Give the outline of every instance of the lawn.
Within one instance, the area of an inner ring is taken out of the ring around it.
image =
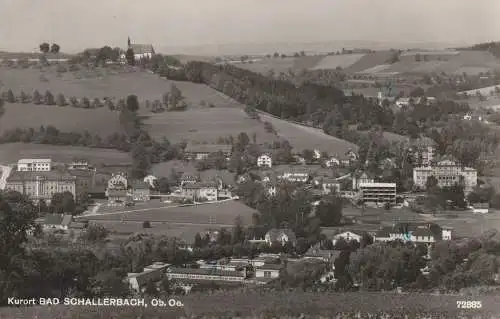
[[[43,69],[31,68],[25,69],[0,67],[0,86],[3,91],[12,90],[17,96],[22,91],[31,94],[36,90],[43,94],[46,90],[50,90],[54,96],[60,93],[68,98],[74,96],[78,98],[86,97],[90,99],[109,97],[113,97],[117,99],[124,98],[131,94],[137,95],[142,104],[146,100],[153,101],[157,99],[161,100],[164,93],[170,91],[171,85],[175,84],[181,91],[190,107],[200,107],[201,101],[214,105],[218,107],[225,107],[240,106],[237,102],[215,91],[204,85],[188,82],[170,81],[148,71],[127,68],[119,66],[107,68],[99,68],[89,69],[72,72],[59,73],[54,65]]]
[[[269,122],[273,125],[279,136],[289,141],[294,150],[301,151],[305,149],[317,149],[321,151],[325,151],[332,154],[336,154],[342,156],[350,150],[357,152],[359,146],[344,140],[325,134],[322,130],[314,128],[308,127],[282,120],[272,116],[264,114],[261,114],[261,120]]]
[[[342,55],[334,55],[326,56],[313,67],[309,70],[331,69],[335,69],[339,67],[343,69],[349,67],[361,59],[365,54],[346,54]]]
[[[217,143],[220,137],[225,138],[229,136],[236,138],[240,132],[246,132],[251,139],[254,132],[257,138],[257,143],[262,143],[277,138],[272,134],[266,132],[262,123],[254,119],[249,118],[242,108],[216,108],[206,109],[195,109],[178,112],[167,112],[155,114],[151,114],[145,122],[149,127],[150,133],[152,137],[157,138],[165,136],[172,142],[190,141],[200,143]]]
[[[92,164],[97,165],[101,163],[112,164],[119,164],[130,163],[131,159],[129,154],[115,150],[91,148],[71,146],[62,146],[39,144],[10,143],[0,145],[0,162],[5,164],[14,163],[20,158],[52,158],[53,161],[69,163],[75,158],[82,158],[87,160]]]
[[[207,226],[211,224],[218,225],[233,225],[236,217],[240,216],[243,223],[248,224],[252,223],[252,216],[256,211],[238,201],[224,201],[226,202],[200,204],[180,207],[152,208],[149,210],[144,210],[140,208],[128,207],[123,211],[130,211],[123,214],[115,214],[91,216],[82,216],[83,219],[95,221],[108,221],[115,222],[123,220],[133,222],[138,222],[147,221],[159,223],[175,223],[199,226]],[[135,209],[139,210],[134,212]]]
[[[92,134],[98,134],[102,139],[113,133],[118,133],[122,131],[117,112],[113,112],[106,108],[92,109],[75,108],[68,106],[64,107],[27,104],[5,104],[5,114],[0,117],[0,134],[7,130],[19,128],[31,128],[38,129],[42,125],[46,127],[50,125],[64,132],[77,132],[82,133],[87,130]]]

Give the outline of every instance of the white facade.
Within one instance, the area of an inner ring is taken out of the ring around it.
[[[360,242],[362,238],[362,236],[349,231],[347,231],[333,236],[332,242],[334,246],[336,244],[338,240],[342,239],[349,243],[349,242],[353,241]]]
[[[374,179],[369,177],[366,173],[362,173],[359,177],[353,176],[352,181],[352,189],[354,190],[358,190],[361,183],[362,184],[373,183],[374,181]]]
[[[127,189],[128,187],[128,183],[127,179],[124,175],[120,174],[115,174],[117,175],[113,175],[108,181],[108,189],[112,189],[123,188]]]
[[[313,158],[316,159],[316,160],[321,158],[321,152],[319,150],[315,149],[313,151]]]
[[[272,159],[269,155],[265,154],[264,154],[260,156],[259,156],[257,160],[257,166],[260,167],[267,167],[271,168],[272,166]]]
[[[396,183],[363,183],[359,185],[359,187],[363,202],[382,203],[387,203],[396,204],[396,194],[397,196],[396,187]]]
[[[325,166],[328,167],[340,166],[340,161],[336,158],[329,158],[329,159],[325,161]]]
[[[150,186],[154,188],[155,186],[155,182],[157,179],[156,177],[152,175],[150,175],[146,176],[143,180],[144,182],[149,184]]]
[[[414,168],[413,173],[413,177],[414,185],[421,188],[425,188],[427,180],[430,176],[434,176],[437,179],[439,187],[449,187],[459,183],[461,175],[464,179],[465,191],[470,192],[477,184],[477,172],[475,169],[466,167],[464,168],[449,160],[445,160],[438,163],[434,166],[420,167]]]
[[[452,229],[450,228],[444,228],[443,226],[442,231],[442,240],[452,240]]]
[[[19,161],[18,159],[17,170],[20,171],[50,171],[52,166],[52,160],[50,159],[20,159]]]
[[[306,182],[309,180],[310,176],[311,175],[307,172],[285,172],[279,177],[282,179],[292,182]]]
[[[257,268],[255,271],[255,277],[258,278],[278,278],[280,275],[280,271],[277,269],[261,269]]]

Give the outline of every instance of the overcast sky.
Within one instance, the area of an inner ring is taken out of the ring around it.
[[[437,42],[473,42],[500,40],[500,0],[273,0],[0,0],[0,50],[33,50],[43,41],[59,43],[63,51],[72,52],[85,48],[101,46],[105,44],[124,47],[128,35],[136,43],[150,43],[162,47],[192,45],[261,42],[309,42],[351,40]]]

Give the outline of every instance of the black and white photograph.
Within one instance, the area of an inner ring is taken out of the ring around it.
[[[174,318],[500,319],[500,0],[142,0],[0,0],[0,42],[0,319],[149,319]]]

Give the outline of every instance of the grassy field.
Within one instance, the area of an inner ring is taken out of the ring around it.
[[[201,204],[179,207],[175,206],[169,207],[165,207],[155,208],[150,209],[130,207],[124,208],[125,213],[121,214],[114,214],[90,216],[82,216],[82,219],[97,221],[102,221],[119,222],[123,219],[124,221],[137,222],[147,221],[159,223],[173,223],[208,226],[209,224],[224,225],[233,225],[236,217],[240,216],[243,223],[248,224],[252,223],[252,214],[256,211],[238,201],[224,201],[226,202]],[[168,206],[168,204],[163,205]]]
[[[356,152],[358,150],[358,146],[349,142],[323,133],[322,130],[303,126],[285,121],[268,115],[261,114],[261,120],[270,122],[273,125],[279,136],[284,138],[289,141],[292,146],[295,150],[301,151],[305,149],[317,149],[342,156],[351,149]]]
[[[176,160],[166,162],[154,164],[151,171],[153,175],[161,177],[169,177],[172,171],[190,174],[199,174],[202,181],[217,177],[222,179],[224,183],[229,185],[234,184],[235,180],[235,174],[230,172],[226,170],[221,170],[211,169],[200,172],[197,172],[193,162],[187,162]]]
[[[14,163],[20,158],[44,158],[49,157],[58,162],[70,162],[75,158],[82,158],[87,160],[92,164],[96,165],[101,163],[114,164],[130,163],[131,159],[129,154],[115,150],[68,146],[60,146],[40,144],[9,143],[0,145],[0,163]]]
[[[117,112],[113,112],[106,108],[92,109],[75,108],[68,106],[64,107],[27,104],[7,104],[5,107],[6,111],[0,118],[0,134],[7,130],[19,128],[33,128],[37,129],[41,126],[47,126],[51,125],[64,132],[78,132],[82,133],[86,130],[93,134],[97,134],[103,138],[113,133],[118,133],[122,131]]]
[[[260,143],[276,139],[275,135],[266,132],[262,123],[248,117],[242,108],[211,108],[205,109],[188,110],[181,112],[168,112],[155,114],[151,114],[146,122],[149,127],[151,136],[156,137],[166,136],[171,142],[189,141],[201,143],[205,142],[210,143],[216,143],[219,137],[237,136],[241,132],[246,132],[251,139],[253,133],[257,134],[257,142]]]
[[[271,70],[278,74],[281,72],[287,73],[289,69],[293,69],[296,62],[296,58],[292,57],[285,58],[264,58],[258,61],[251,63],[239,63],[235,64],[236,67],[249,70],[258,73],[263,74],[267,74]]]
[[[333,55],[327,56],[317,63],[314,67],[310,68],[311,70],[330,69],[335,69],[338,67],[344,69],[349,67],[361,59],[365,54],[345,54],[343,55]]]

